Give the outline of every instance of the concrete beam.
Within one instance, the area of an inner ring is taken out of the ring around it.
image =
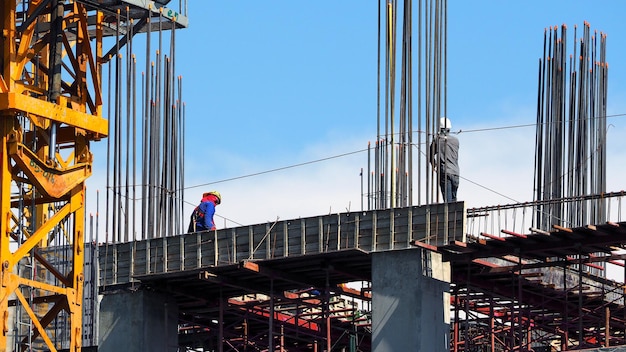
[[[99,352],[116,352],[120,351],[131,352],[156,351],[176,352],[178,348],[178,310],[175,302],[170,302],[165,295],[141,290],[132,292],[126,291],[103,296],[100,306]]]
[[[441,261],[441,255],[418,248],[404,250],[372,253],[372,352],[393,351],[422,351],[449,352],[450,270],[449,264]]]

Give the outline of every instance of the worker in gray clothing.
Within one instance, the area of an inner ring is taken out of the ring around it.
[[[457,191],[459,183],[459,169],[458,162],[459,140],[454,136],[450,134],[451,124],[448,118],[442,117],[440,120],[440,125],[438,134],[433,140],[430,146],[430,160],[431,164],[438,174],[439,178],[439,186],[445,202],[456,202],[457,198]]]

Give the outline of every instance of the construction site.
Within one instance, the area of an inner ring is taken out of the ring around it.
[[[188,184],[185,162],[188,125],[187,105],[204,103],[183,100],[183,79],[177,72],[177,35],[202,20],[189,14],[187,0],[5,0],[1,2],[0,111],[2,138],[1,166],[0,309],[0,351],[279,351],[283,352],[492,351],[626,351],[626,222],[621,221],[625,191],[607,189],[607,125],[608,87],[607,36],[586,22],[581,27],[551,26],[537,40],[538,71],[525,73],[537,77],[532,200],[472,208],[440,187],[444,172],[432,148],[443,133],[450,140],[461,131],[447,120],[448,48],[448,0],[379,0],[377,18],[377,110],[370,113],[377,132],[375,142],[368,144],[361,172],[361,209],[199,231],[188,227],[190,216],[184,190],[199,186]],[[107,182],[96,197],[87,197],[86,182],[93,175]],[[104,170],[94,168],[98,160],[107,162]],[[87,211],[90,201],[98,207],[94,214]]]

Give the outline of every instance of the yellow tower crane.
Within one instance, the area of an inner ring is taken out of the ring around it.
[[[81,341],[85,215],[85,180],[91,175],[92,159],[89,143],[107,136],[108,131],[107,120],[102,117],[101,70],[102,40],[102,13],[88,16],[86,7],[81,2],[62,0],[1,0],[0,11],[2,34],[0,38],[0,114],[1,128],[0,177],[1,183],[0,282],[0,351],[32,350],[35,345],[54,352],[61,347],[54,343],[57,330],[51,326],[61,315],[69,328],[69,351],[81,351]],[[45,254],[45,248],[58,243],[66,248],[65,266],[58,266],[55,258]],[[17,333],[14,320],[28,325],[27,333]]]

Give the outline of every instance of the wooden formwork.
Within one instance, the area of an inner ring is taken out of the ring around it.
[[[169,273],[232,264],[247,260],[262,260],[323,253],[349,249],[357,249],[368,252],[402,249],[408,248],[416,240],[435,245],[464,240],[466,208],[463,202],[369,211],[349,212],[288,220],[202,232],[123,243],[101,245],[99,258],[100,286],[128,284],[135,281],[134,276]]]

